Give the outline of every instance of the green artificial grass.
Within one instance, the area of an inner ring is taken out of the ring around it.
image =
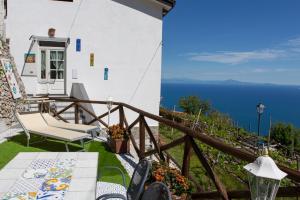
[[[12,159],[20,152],[64,152],[66,151],[64,143],[60,141],[49,139],[38,143],[32,144],[28,148],[26,145],[26,136],[23,134],[11,138],[9,141],[0,144],[0,169],[2,168]],[[104,166],[111,166],[118,167],[124,172],[126,179],[127,186],[130,180],[129,176],[121,163],[117,158],[115,154],[111,152],[105,143],[94,141],[92,141],[85,144],[85,148],[86,152],[99,152],[98,165],[98,174],[101,174],[101,181],[116,183],[122,184],[122,178],[119,172],[115,170],[103,169]],[[80,144],[70,144],[69,147],[70,152],[82,150]],[[41,141],[41,138],[39,136],[31,135],[31,143],[35,141]]]

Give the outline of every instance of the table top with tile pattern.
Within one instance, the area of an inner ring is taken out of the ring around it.
[[[98,153],[80,152],[41,152],[39,153],[20,153],[5,166],[0,172],[0,199],[8,199],[13,194],[23,195],[22,197],[31,200],[44,195],[45,197],[51,195],[55,196],[55,199],[70,200],[91,200],[95,199],[96,191],[97,172],[98,160]],[[48,197],[44,199],[52,199]],[[51,187],[47,184],[52,184]],[[53,184],[55,189],[53,191]],[[58,181],[60,185],[56,182]]]

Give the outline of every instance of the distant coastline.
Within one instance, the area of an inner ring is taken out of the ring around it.
[[[203,80],[185,79],[162,79],[162,83],[165,84],[193,84],[212,85],[232,85],[251,86],[278,86],[299,87],[300,89],[300,85],[279,84],[271,83],[263,83],[249,82],[245,82],[231,79],[225,80]]]

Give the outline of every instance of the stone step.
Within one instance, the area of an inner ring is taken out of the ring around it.
[[[3,119],[0,119],[0,133],[5,131],[9,129],[9,127],[8,127]]]

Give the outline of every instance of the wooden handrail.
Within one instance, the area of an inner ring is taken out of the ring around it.
[[[141,114],[144,116],[164,124],[183,132],[192,137],[197,139],[206,144],[219,150],[223,152],[231,155],[245,161],[252,162],[257,158],[257,156],[246,151],[245,150],[236,148],[224,143],[224,142],[216,138],[210,136],[204,133],[197,132],[188,127],[182,125],[172,121],[155,115],[139,109],[124,103],[121,104],[125,107]],[[278,163],[278,167],[289,175],[287,177],[295,181],[300,182],[300,172],[293,169],[288,168]]]
[[[64,112],[75,105],[74,101],[73,103],[72,103],[66,107],[59,111],[55,113],[54,117]]]
[[[92,112],[80,104],[78,103],[76,103],[76,105],[86,112],[93,117],[102,124],[106,127],[108,127],[108,124],[107,124],[99,118]]]
[[[101,115],[96,118],[95,118],[86,124],[91,124],[97,121],[97,120],[102,118],[108,115],[109,113],[109,112],[107,112]],[[120,106],[116,106],[116,107],[110,110],[110,113],[111,114],[120,108],[118,107]]]
[[[88,100],[83,100],[70,97],[71,98],[61,97],[49,97],[50,100],[53,100],[63,102],[70,102],[77,103],[75,102],[81,103],[96,104],[106,104],[106,105],[111,102],[108,101],[104,101]],[[119,105],[122,103],[116,102],[112,102],[111,101],[112,105]]]
[[[117,106],[111,110],[114,111],[119,110],[119,123],[121,126],[125,126],[126,130],[135,150],[140,158],[146,157],[154,154],[158,155],[162,159],[164,159],[164,154],[167,155],[167,160],[169,159],[167,150],[183,143],[185,144],[182,168],[182,173],[186,176],[190,178],[189,169],[191,149],[193,149],[196,155],[208,174],[215,184],[218,192],[208,192],[194,193],[192,196],[193,199],[214,198],[221,198],[225,199],[236,198],[249,198],[250,194],[249,191],[227,191],[209,164],[196,142],[196,140],[237,158],[244,161],[252,162],[256,159],[256,155],[247,151],[231,146],[223,141],[198,130],[194,130],[184,125],[162,117],[155,115],[132,106],[125,103],[117,102],[113,102],[111,103]],[[186,135],[167,144],[161,145],[154,136],[145,118],[151,119],[160,123],[176,129],[185,134]],[[78,106],[89,114],[94,117],[94,121],[101,120],[102,117],[108,115],[108,112],[97,117],[94,113],[86,111],[83,106],[79,105],[82,103],[99,104],[105,105],[109,102],[105,101],[81,100],[72,98],[49,98],[53,100],[67,102],[71,102],[73,103],[60,111],[55,115],[63,119],[59,114],[63,112],[74,105]],[[282,165],[278,164],[279,168],[287,173],[287,177],[296,182],[300,183],[300,172]],[[287,188],[280,188],[277,196],[291,195],[295,196],[299,195],[299,187],[289,187]],[[139,114],[139,117],[130,124],[128,124],[124,110],[125,108]],[[139,146],[136,142],[131,129],[139,122],[139,127],[140,141]],[[147,133],[154,145],[154,149],[146,152],[145,149],[145,134]]]
[[[182,137],[177,139],[176,139],[169,143],[164,145],[160,146],[160,150],[163,151],[165,151],[169,149],[179,145],[183,143],[184,141],[185,143],[185,136]],[[151,150],[145,153],[145,155],[146,157],[154,154],[159,152],[158,149],[155,149]]]

